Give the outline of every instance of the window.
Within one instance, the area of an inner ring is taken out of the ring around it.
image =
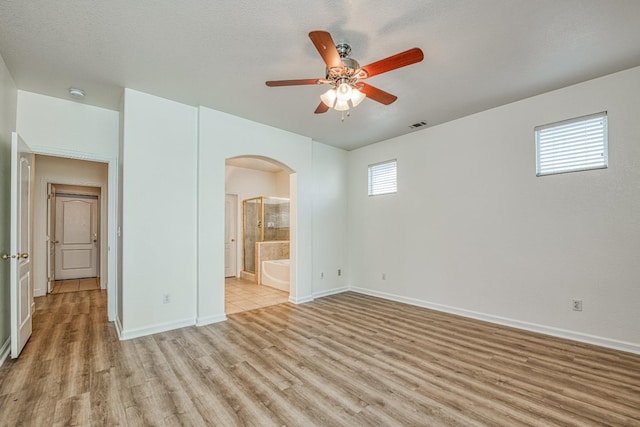
[[[607,113],[604,112],[537,127],[535,129],[536,153],[536,172],[538,176],[568,172],[607,168],[608,164]]]
[[[368,170],[368,195],[371,196],[393,193],[397,193],[397,162],[394,158],[394,160],[387,161],[375,164],[369,165]]]

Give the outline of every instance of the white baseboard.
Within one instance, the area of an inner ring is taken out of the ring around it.
[[[631,343],[557,328],[486,314],[430,302],[426,301],[358,287],[350,287],[349,290],[359,293],[408,304],[475,319],[525,330],[566,339],[633,353],[640,354],[640,344]]]
[[[336,294],[346,292],[350,290],[349,287],[344,286],[346,287],[335,288],[318,292],[313,293],[313,298],[319,298]]]
[[[9,357],[10,353],[10,346],[11,340],[9,335],[5,341],[0,349],[0,366],[2,366],[7,358]]]
[[[198,317],[197,316],[195,325],[198,326],[203,326],[220,322],[227,320],[227,318],[225,314],[220,314],[222,315],[216,315],[200,317]]]
[[[116,316],[114,323],[115,328],[119,339],[122,340],[122,327],[120,319]]]
[[[298,297],[294,298],[290,296],[288,301],[294,304],[300,304],[310,302],[314,300],[314,296],[313,295],[309,295],[309,296],[302,297]]]
[[[163,323],[140,328],[138,328],[127,330],[121,329],[119,335],[120,340],[126,340],[168,331],[181,328],[195,325],[195,318],[189,318],[178,321]]]

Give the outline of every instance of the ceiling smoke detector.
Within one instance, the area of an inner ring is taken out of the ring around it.
[[[70,96],[77,99],[82,99],[85,97],[85,93],[84,90],[77,88],[72,87],[68,89]]]

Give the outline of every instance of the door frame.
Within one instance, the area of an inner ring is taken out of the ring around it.
[[[101,289],[105,289],[110,290],[106,283],[113,283],[110,268],[102,262],[105,252],[108,259],[110,254],[108,250],[110,243],[102,237],[108,232],[109,222],[105,223],[102,213],[108,208],[108,203],[103,196],[108,189],[105,185],[97,182],[68,179],[60,179],[54,176],[48,175],[40,178],[39,185],[41,190],[41,194],[45,197],[45,203],[43,203],[44,212],[40,212],[42,218],[46,218],[48,205],[46,202],[48,184],[90,187],[100,188],[99,204],[100,218],[98,227],[99,231],[99,269],[98,274],[101,279],[100,282]],[[48,282],[48,269],[46,268],[39,272],[39,277],[34,276],[34,283],[43,283]],[[44,251],[39,247],[34,249],[34,251],[42,252],[43,256],[47,257],[50,236],[49,235],[44,245],[46,250]],[[44,231],[43,235],[47,236],[46,229],[46,224],[33,224],[37,227],[44,227]],[[103,282],[102,278],[108,278]],[[107,259],[107,264],[111,260]]]
[[[101,209],[106,202],[107,219],[103,222],[101,248],[107,255],[107,263],[101,263],[101,273],[105,268],[107,281],[100,284],[107,289],[107,312],[109,321],[116,321],[118,309],[118,268],[117,264],[118,232],[118,163],[117,158],[98,154],[66,150],[43,146],[31,146],[32,154],[104,163],[108,164],[107,188],[98,183],[69,183],[53,178],[53,181],[57,181],[61,184],[72,185],[82,185],[100,187],[102,196]],[[33,255],[46,258],[46,253],[42,252]],[[44,190],[46,194],[46,181]],[[105,223],[108,228],[105,229]],[[46,282],[46,273],[44,278]]]
[[[226,193],[225,196],[225,245],[228,243],[226,234],[227,230],[228,219],[226,213],[226,205],[227,199],[232,199],[233,208],[231,213],[232,217],[232,225],[233,233],[235,240],[235,244],[232,252],[235,259],[233,267],[233,276],[226,276],[226,267],[225,270],[225,277],[238,277],[238,229],[238,194]],[[227,262],[225,258],[225,267]],[[225,252],[226,255],[226,249]]]
[[[56,193],[54,184],[49,183],[47,184],[46,195],[47,198],[46,203],[47,217],[45,226],[46,230],[45,234],[46,256],[46,267],[47,285],[45,291],[47,294],[52,292],[53,288],[53,283],[55,280],[55,247],[52,247],[51,241],[51,237],[55,232],[55,207],[56,199],[55,195]],[[52,263],[53,265],[53,271],[52,268]]]
[[[99,278],[103,277],[102,272],[102,241],[101,237],[102,231],[102,199],[101,195],[102,187],[92,187],[100,190],[91,192],[88,186],[73,186],[88,188],[85,192],[77,189],[75,194],[70,192],[63,187],[66,185],[55,182],[50,184],[62,187],[56,195],[55,205],[53,207],[56,211],[55,216],[55,223],[53,229],[54,237],[52,238],[56,239],[58,231],[58,204],[61,201],[57,198],[75,198],[95,201],[95,212],[91,214],[95,214],[95,218],[91,218],[91,232],[95,235],[92,246],[95,253],[93,254],[95,266],[95,276],[85,276],[88,277],[95,277]],[[56,272],[62,261],[57,258],[57,250],[54,262],[54,268]],[[52,237],[49,233],[46,238],[49,245]],[[46,208],[49,210],[51,207],[48,203]],[[59,277],[57,280],[66,280]],[[47,216],[51,214],[48,210]],[[47,273],[50,271],[48,265]]]

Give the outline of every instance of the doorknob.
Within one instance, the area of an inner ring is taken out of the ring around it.
[[[15,255],[10,255],[5,253],[1,255],[1,259],[6,260],[13,258],[17,258],[16,257]]]
[[[235,239],[231,239],[231,242],[235,242]]]
[[[20,255],[19,253],[17,257],[25,259],[28,259],[29,257],[28,253],[21,253]]]

